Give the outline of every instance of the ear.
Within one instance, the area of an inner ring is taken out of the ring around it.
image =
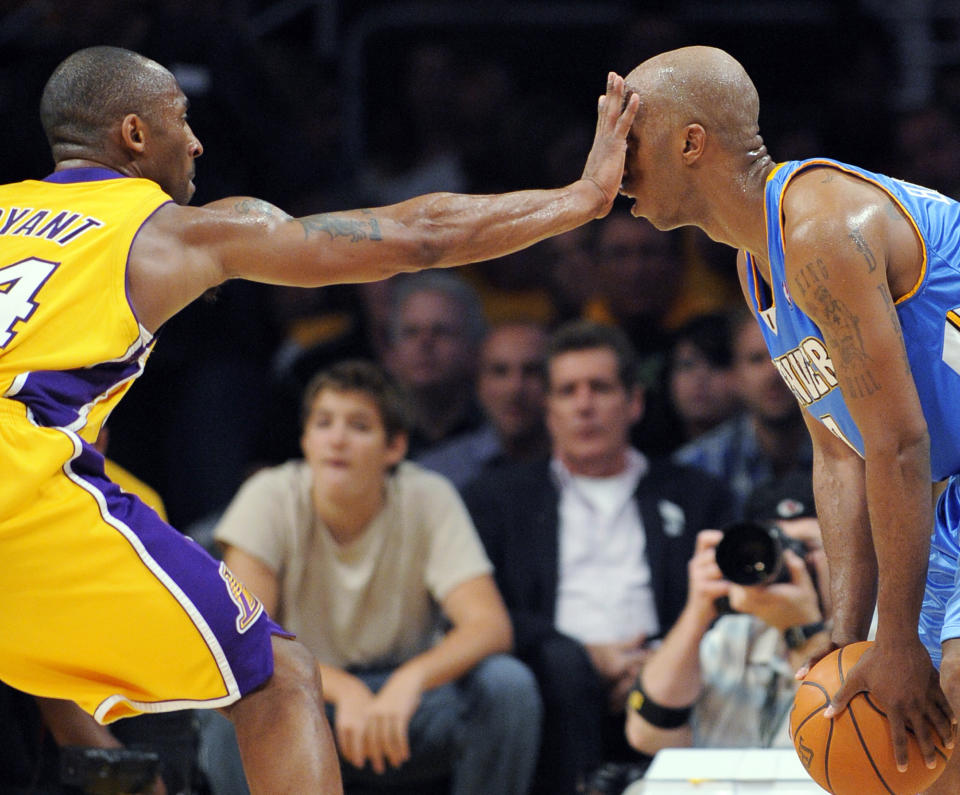
[[[123,119],[121,123],[121,138],[124,146],[129,149],[140,154],[144,151],[146,144],[146,130],[144,121],[136,114],[128,114]]]
[[[704,128],[699,124],[695,123],[691,123],[684,129],[684,145],[682,153],[682,158],[687,165],[691,165],[699,159],[704,153],[706,140],[706,134]]]
[[[388,467],[393,467],[400,463],[406,455],[408,448],[408,434],[404,432],[399,432],[388,442],[387,451],[387,463]]]

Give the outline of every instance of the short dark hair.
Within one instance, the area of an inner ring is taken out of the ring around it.
[[[108,46],[96,46],[79,50],[68,57],[56,67],[45,85],[40,102],[41,122],[56,160],[58,147],[80,148],[86,150],[97,150],[105,144],[102,138],[105,131],[129,113],[136,113],[147,119],[152,118],[158,96],[169,87],[172,75],[159,64],[131,50]]]
[[[726,369],[732,366],[731,317],[729,312],[711,312],[693,316],[671,334],[671,352],[675,352],[680,343],[687,342],[694,346],[706,359],[714,367]]]
[[[371,398],[377,406],[388,440],[394,439],[399,433],[408,433],[412,425],[410,405],[403,389],[383,368],[371,361],[358,359],[352,359],[338,362],[314,375],[308,383],[304,391],[301,408],[301,427],[305,428],[317,396],[326,389],[341,392],[358,392]]]
[[[548,345],[546,359],[549,373],[549,366],[553,359],[564,353],[601,348],[611,350],[615,355],[619,380],[628,391],[639,385],[638,358],[634,347],[625,333],[619,326],[603,324],[587,320],[574,320],[561,325],[553,334]]]
[[[478,346],[486,336],[488,327],[482,302],[476,290],[462,277],[455,273],[442,270],[426,270],[410,274],[403,274],[396,280],[395,289],[391,297],[392,305],[389,322],[389,329],[391,340],[395,341],[399,336],[402,312],[407,301],[414,295],[424,292],[437,292],[459,305],[459,316],[463,324],[463,330],[470,345]]]

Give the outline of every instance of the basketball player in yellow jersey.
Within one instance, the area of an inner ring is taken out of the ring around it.
[[[451,266],[503,255],[607,214],[620,186],[626,139],[638,102],[624,102],[623,80],[611,74],[599,103],[596,136],[581,179],[563,188],[483,196],[433,194],[383,208],[294,218],[260,200],[236,197],[189,209],[195,161],[203,150],[187,121],[187,99],[167,69],[130,51],[98,46],[77,52],[58,66],[44,89],[40,112],[57,168],[47,179],[0,186],[0,557],[7,608],[0,612],[0,679],[31,693],[76,701],[103,723],[139,712],[205,707],[222,709],[235,723],[247,776],[253,792],[341,792],[338,760],[324,713],[319,677],[314,659],[265,615],[261,604],[229,571],[104,476],[102,457],[92,445],[106,416],[141,370],[161,324],[205,291],[231,277],[303,286],[381,279],[402,271]]]

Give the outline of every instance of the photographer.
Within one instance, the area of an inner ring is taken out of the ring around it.
[[[756,490],[748,500],[745,516],[750,520],[776,526],[786,536],[803,544],[776,544],[780,573],[767,566],[765,582],[755,585],[739,585],[725,577],[717,561],[716,549],[725,535],[720,529],[699,532],[695,552],[688,565],[689,579],[688,599],[681,615],[656,652],[649,657],[630,696],[626,725],[627,740],[634,749],[651,756],[664,747],[757,747],[788,746],[787,719],[796,686],[794,671],[807,659],[817,644],[828,644],[829,581],[809,473],[795,473]],[[789,547],[805,552],[802,558]]]

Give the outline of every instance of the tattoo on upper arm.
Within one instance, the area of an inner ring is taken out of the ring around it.
[[[296,219],[303,226],[306,238],[315,233],[323,233],[329,235],[331,240],[337,237],[349,237],[351,242],[359,242],[363,240],[379,241],[383,240],[379,223],[370,211],[364,209],[363,213],[370,216],[368,221],[363,221],[326,214],[315,215]]]
[[[797,289],[798,294],[802,297],[806,295],[808,291],[829,277],[826,265],[819,257],[815,262],[807,263],[798,273],[794,278],[794,284]]]
[[[819,258],[802,267],[794,279],[799,294],[809,299],[815,307],[818,322],[834,361],[844,367],[856,388],[864,394],[870,394],[879,387],[867,368],[870,358],[866,351],[859,317],[848,308],[845,303],[834,296],[829,287],[830,273],[825,262]]]
[[[845,395],[850,398],[860,398],[867,397],[879,391],[881,387],[870,367],[871,359],[866,350],[859,317],[855,314],[841,301],[834,297],[826,285],[822,284],[815,289],[812,298],[820,306],[822,321],[820,325],[828,348],[835,359],[843,368],[846,374],[844,389]]]
[[[265,201],[253,198],[244,198],[237,202],[234,209],[240,215],[261,215],[271,216],[276,215],[279,211],[276,207]]]
[[[868,272],[874,272],[877,267],[877,261],[875,256],[869,245],[863,235],[860,227],[856,227],[848,234],[857,249],[864,258],[868,267]]]

